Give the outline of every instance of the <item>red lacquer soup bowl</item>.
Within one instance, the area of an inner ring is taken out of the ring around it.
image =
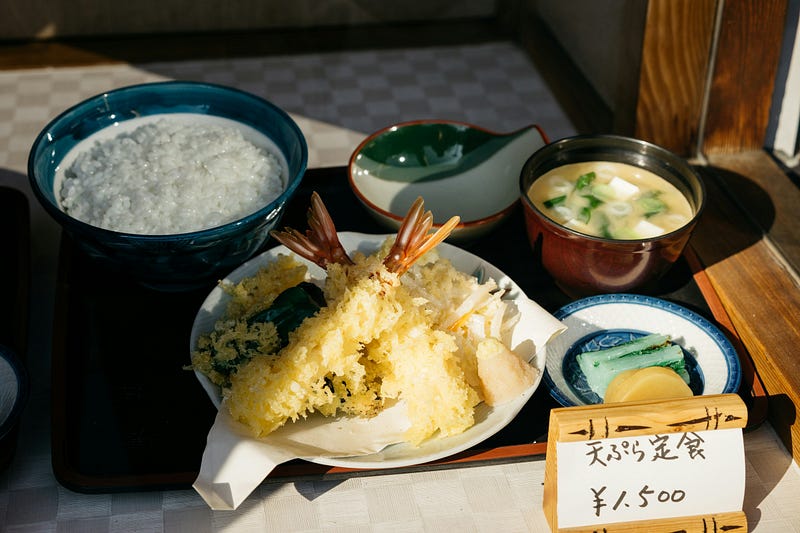
[[[562,290],[574,297],[603,293],[645,291],[664,275],[681,255],[697,223],[705,202],[705,188],[701,178],[696,171],[686,160],[663,148],[643,140],[611,135],[583,135],[563,139],[549,144],[535,152],[526,162],[520,175],[520,189],[528,237],[537,257]],[[546,209],[536,205],[528,195],[533,183],[550,171],[569,164],[590,162],[607,163],[622,163],[652,172],[675,187],[687,200],[691,211],[682,226],[659,235],[637,238],[615,238],[591,235],[559,222],[545,213]]]

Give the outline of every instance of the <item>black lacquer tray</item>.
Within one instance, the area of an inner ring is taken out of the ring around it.
[[[82,492],[106,492],[190,487],[197,474],[207,435],[216,412],[192,372],[183,369],[189,360],[189,336],[194,316],[212,286],[189,292],[175,293],[153,291],[101,268],[76,248],[65,234],[61,244],[53,348],[53,466],[56,477],[65,487]],[[511,424],[476,447],[442,461],[401,469],[407,471],[524,460],[545,455],[549,410],[557,405],[542,385]],[[571,301],[538,265],[526,236],[520,207],[493,233],[464,247],[495,265],[517,282],[530,297],[551,312]],[[340,231],[386,233],[361,206],[347,185],[345,168],[309,169],[297,194],[288,207],[282,224],[305,230],[310,192],[317,191],[322,197]],[[710,285],[697,282],[699,266],[684,255],[649,294],[674,301],[714,321],[721,306],[709,304]],[[325,466],[298,460],[278,466],[266,481],[277,481],[376,474],[386,470],[359,471]],[[745,373],[742,397],[752,404],[754,374],[749,356],[739,347]]]

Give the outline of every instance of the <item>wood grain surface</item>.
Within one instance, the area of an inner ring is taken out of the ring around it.
[[[725,2],[722,12],[713,77],[710,84],[702,150],[704,154],[731,153],[751,149],[758,149],[764,146],[774,85],[782,42],[788,0],[737,0]]]
[[[800,220],[798,213],[800,202],[800,187],[771,156],[762,150],[751,150],[732,154],[716,154],[708,156],[708,164],[723,184],[724,188],[747,215],[754,225],[764,233],[782,256],[796,272],[800,272]]]
[[[704,533],[722,531],[734,531],[743,533],[747,531],[747,520],[744,512],[733,512],[687,517],[679,517],[661,520],[640,521],[624,523],[605,524],[601,527],[592,526],[569,528],[559,528],[558,533],[630,533],[646,531],[650,533]]]
[[[657,400],[589,405],[551,410],[548,438],[548,453],[555,442],[582,442],[595,440],[656,434],[743,428],[747,425],[748,413],[747,408],[741,397],[736,394],[716,394],[666,400]]]
[[[763,230],[731,199],[728,185],[735,176],[753,182],[746,176],[758,172],[772,174],[774,180],[781,177],[781,171],[766,153],[760,150],[749,153],[750,161],[743,165],[741,154],[732,159],[722,157],[715,159],[717,166],[703,170],[709,201],[691,241],[740,338],[750,353],[769,396],[769,419],[796,461],[800,459],[800,423],[797,419],[797,407],[800,403],[800,358],[796,349],[800,344],[800,285],[797,274],[777,250]],[[751,189],[750,205],[756,200],[755,189]],[[726,173],[721,173],[722,164],[728,168]]]
[[[642,49],[636,121],[635,136],[653,142],[684,156],[692,156],[697,146],[716,10],[717,0],[651,0],[648,5],[647,21]]]

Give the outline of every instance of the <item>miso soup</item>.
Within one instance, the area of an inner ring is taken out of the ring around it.
[[[676,230],[690,221],[694,213],[687,199],[676,187],[656,174],[636,166],[611,162],[585,162],[564,165],[549,171],[533,182],[528,191],[528,197],[541,212],[559,224],[582,233],[599,237],[623,240],[633,240],[656,237]]]

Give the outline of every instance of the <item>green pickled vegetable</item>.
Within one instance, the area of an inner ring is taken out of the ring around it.
[[[685,382],[689,384],[689,377],[682,348],[669,342],[669,337],[665,335],[653,334],[603,350],[584,352],[577,356],[577,362],[586,379],[588,386],[602,399],[610,382],[620,373],[627,370],[644,368],[654,366],[662,366],[671,368],[679,374]]]
[[[606,361],[622,357],[650,348],[667,344],[669,341],[669,336],[661,334],[650,334],[615,346],[599,350],[583,352],[577,356],[579,361],[584,361],[588,364],[595,366],[602,361]]]

